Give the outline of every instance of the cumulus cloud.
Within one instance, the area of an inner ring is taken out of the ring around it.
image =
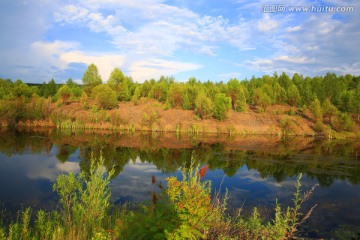
[[[155,78],[155,79],[162,75],[172,75],[181,72],[193,70],[201,68],[201,65],[190,63],[163,60],[161,59],[150,59],[146,61],[139,61],[134,63],[130,68],[130,72],[134,79],[142,79],[142,80]]]
[[[34,79],[43,81],[52,78],[57,73],[66,71],[73,62],[87,64],[94,62],[99,68],[102,77],[106,80],[113,67],[120,67],[125,73],[133,76],[135,81],[142,81],[148,78],[157,78],[161,75],[173,75],[178,73],[200,69],[202,65],[207,66],[206,62],[197,63],[199,55],[208,62],[212,61],[237,62],[230,67],[228,73],[218,70],[216,74],[227,74],[248,71],[241,76],[248,77],[254,74],[274,71],[299,72],[310,75],[321,74],[328,70],[343,73],[359,74],[360,50],[357,46],[357,40],[360,35],[360,16],[356,13],[291,13],[265,14],[261,12],[262,5],[270,3],[266,0],[255,2],[248,0],[235,0],[231,2],[238,7],[230,10],[238,16],[212,15],[208,12],[197,12],[188,8],[172,5],[166,0],[78,0],[64,5],[58,0],[51,1],[41,0],[40,4],[20,3],[5,1],[0,23],[4,32],[0,47],[0,65],[3,70],[2,74],[19,77],[32,75]],[[318,5],[346,5],[360,7],[357,1],[351,0],[344,3],[338,0],[319,1],[299,0],[287,0],[285,6]],[[96,42],[97,46],[91,45],[92,50],[86,50],[90,44],[80,36],[73,38],[70,34],[63,37],[55,34],[58,28],[65,33],[69,30],[89,34],[90,41]],[[279,0],[270,4],[285,4]],[[19,21],[16,16],[25,15]],[[234,57],[226,56],[230,51]],[[33,18],[37,21],[27,21]]]
[[[84,52],[76,50],[79,43],[69,42],[56,41],[54,42],[36,42],[32,44],[33,51],[36,52],[37,56],[36,58],[39,62],[35,65],[45,65],[45,69],[50,67],[55,68],[59,70],[66,70],[71,63],[83,63],[87,65],[93,63],[98,66],[99,72],[104,82],[109,78],[111,72],[115,67],[123,65],[124,61],[124,56],[117,54],[112,54],[103,52],[89,53]]]

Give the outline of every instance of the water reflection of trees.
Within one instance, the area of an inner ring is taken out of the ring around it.
[[[248,147],[243,149],[239,146],[232,148],[225,142],[217,142],[207,143],[200,140],[193,141],[181,148],[169,148],[161,146],[163,140],[146,135],[133,136],[106,134],[93,134],[85,135],[68,132],[64,134],[57,132],[18,132],[2,131],[0,141],[0,151],[9,156],[13,154],[22,154],[26,151],[37,153],[44,152],[49,153],[54,145],[56,150],[56,156],[61,162],[65,162],[79,149],[80,169],[87,171],[90,169],[90,161],[92,153],[97,159],[101,151],[105,161],[105,167],[109,170],[114,170],[116,175],[120,174],[127,163],[136,161],[153,163],[161,172],[174,173],[181,166],[190,164],[192,158],[200,164],[208,164],[211,170],[222,169],[226,175],[233,176],[242,167],[255,170],[264,178],[271,177],[280,182],[287,178],[303,173],[312,178],[317,179],[322,186],[330,186],[335,179],[346,180],[353,184],[360,184],[360,160],[356,158],[360,146],[353,142],[324,140],[313,140],[299,148],[293,147],[298,145],[295,139],[284,141],[279,140],[271,145],[263,148],[256,147],[252,149]],[[119,143],[125,139],[132,140],[119,145]],[[178,141],[174,138],[166,141]],[[184,144],[184,140],[179,145]]]

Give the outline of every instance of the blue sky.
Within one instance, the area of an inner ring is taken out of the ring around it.
[[[54,78],[57,83],[65,82],[70,77],[80,82],[87,65],[95,62],[105,83],[110,73],[116,66],[139,83],[152,78],[157,79],[162,75],[173,76],[179,81],[186,81],[190,76],[204,81],[226,81],[234,77],[242,79],[283,71],[291,75],[295,72],[308,76],[322,75],[327,72],[360,75],[360,4],[358,0],[301,1],[285,0],[264,0],[260,1],[244,0],[200,1],[188,0],[80,0],[71,1],[49,0],[0,0],[0,7],[0,77],[40,83]],[[290,12],[290,6],[324,6],[333,7],[352,6],[355,10],[348,12]],[[266,13],[262,11],[275,4],[285,5],[284,12]]]

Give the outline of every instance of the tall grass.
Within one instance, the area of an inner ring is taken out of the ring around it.
[[[125,206],[111,207],[109,185],[112,172],[106,174],[103,167],[104,161],[101,155],[98,160],[92,158],[90,171],[87,175],[83,172],[78,175],[71,173],[59,176],[53,186],[60,198],[57,210],[52,212],[40,210],[35,213],[29,208],[19,212],[17,221],[6,224],[7,221],[0,221],[0,239],[10,240],[15,239],[107,239],[290,239],[295,235],[300,224],[310,217],[314,207],[306,214],[302,215],[300,211],[302,203],[308,199],[313,192],[314,188],[307,192],[301,197],[300,183],[301,175],[298,177],[292,206],[284,209],[276,202],[274,219],[265,222],[255,207],[250,215],[243,215],[241,209],[235,215],[227,213],[227,194],[222,197],[218,194],[211,198],[211,181],[203,181],[209,166],[199,168],[192,165],[182,168],[182,180],[170,176],[167,180],[167,189],[153,177],[152,182],[153,188],[152,201],[130,208]]]

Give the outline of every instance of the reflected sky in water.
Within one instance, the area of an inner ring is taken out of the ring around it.
[[[317,188],[313,196],[304,206],[304,210],[309,210],[313,205],[318,204],[313,215],[304,226],[310,237],[325,237],[334,236],[336,229],[345,226],[360,227],[360,172],[360,164],[354,153],[358,151],[357,143],[350,145],[346,142],[338,144],[328,142],[319,144],[312,142],[297,144],[298,148],[267,140],[265,147],[259,148],[256,139],[253,149],[249,144],[244,148],[234,140],[230,145],[226,143],[218,144],[214,141],[195,139],[191,139],[189,146],[183,139],[179,144],[185,144],[183,148],[175,149],[162,147],[154,147],[154,141],[146,137],[140,137],[141,141],[131,136],[131,143],[141,142],[135,146],[129,146],[129,143],[119,144],[127,136],[114,138],[108,135],[91,135],[78,140],[82,135],[69,135],[63,136],[56,133],[12,133],[4,132],[0,141],[0,200],[8,210],[15,212],[23,207],[31,206],[36,209],[42,208],[51,209],[55,207],[58,199],[51,186],[60,173],[87,171],[91,153],[102,149],[106,162],[104,167],[117,169],[118,175],[111,180],[112,198],[116,205],[126,202],[145,202],[151,200],[151,193],[155,188],[151,183],[151,176],[156,176],[157,182],[165,183],[165,178],[174,175],[180,177],[179,168],[185,164],[189,164],[192,155],[200,165],[209,164],[210,170],[204,178],[213,182],[213,191],[224,193],[227,188],[230,194],[230,209],[244,206],[245,210],[258,205],[265,215],[271,216],[276,197],[283,206],[290,205],[297,174],[303,173],[302,185],[306,191],[319,182],[321,186]],[[158,139],[155,144],[160,144],[162,139]],[[34,134],[42,138],[33,138]]]

